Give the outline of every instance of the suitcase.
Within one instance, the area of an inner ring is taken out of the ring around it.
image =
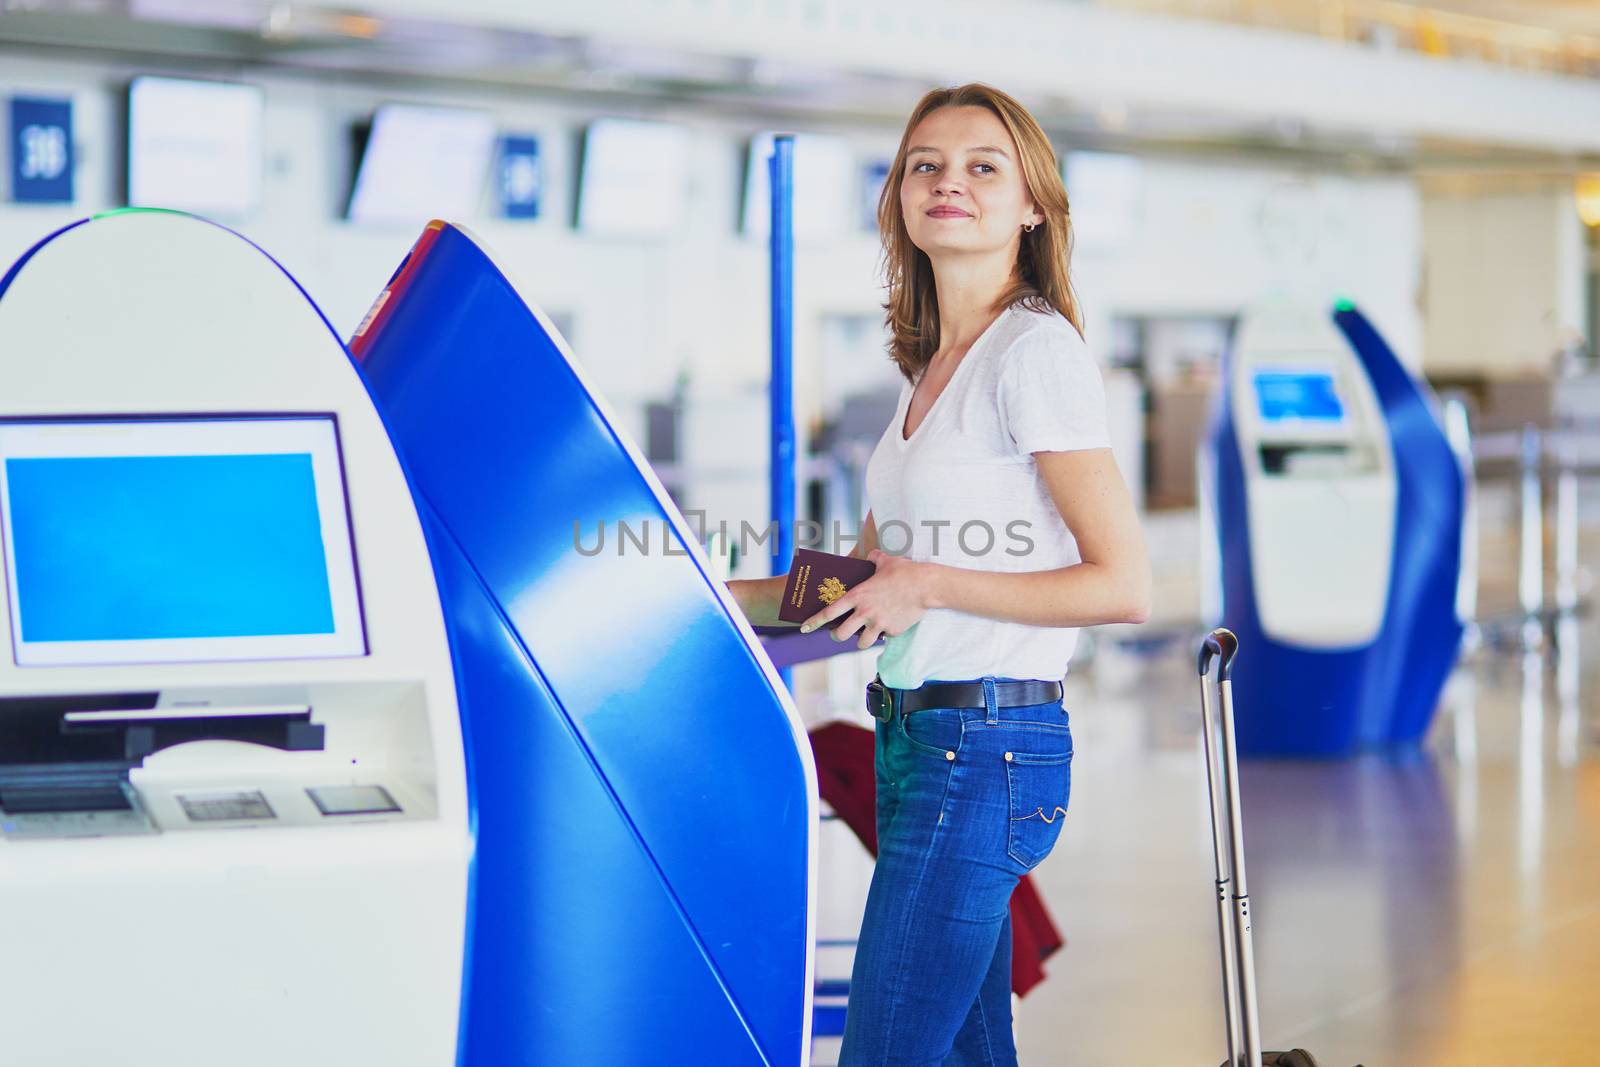
[[[1239,642],[1230,630],[1218,628],[1204,639],[1198,658],[1205,757],[1216,874],[1215,888],[1219,925],[1228,1053],[1222,1067],[1318,1067],[1318,1060],[1304,1049],[1261,1052],[1251,929],[1250,904],[1245,865],[1230,673]],[[1208,677],[1213,659],[1219,661],[1217,690],[1220,694],[1220,741]]]

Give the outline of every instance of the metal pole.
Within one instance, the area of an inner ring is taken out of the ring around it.
[[[1241,806],[1232,701],[1231,679],[1224,673],[1219,676],[1221,694],[1223,749],[1231,830],[1234,928],[1239,976],[1239,1000],[1244,1046],[1243,1064],[1253,1066],[1261,1062],[1258,1003],[1254,968],[1252,926],[1245,864]]]
[[[1555,606],[1561,616],[1571,615],[1577,607],[1577,580],[1579,531],[1578,508],[1578,465],[1576,431],[1569,431],[1558,438],[1558,475],[1556,495],[1556,571]]]
[[[770,260],[771,295],[770,460],[770,518],[778,525],[771,573],[786,574],[792,557],[795,513],[795,432],[793,414],[793,136],[776,136],[769,164],[771,203]]]
[[[1215,629],[1206,637],[1197,664],[1202,688],[1202,711],[1208,784],[1210,793],[1225,989],[1230,1067],[1255,1067],[1262,1062],[1248,889],[1246,875],[1231,682],[1231,665],[1238,648],[1236,636],[1227,629]],[[1218,658],[1218,687],[1221,699],[1221,729],[1220,754],[1212,747],[1215,741],[1212,705],[1206,682],[1213,656]],[[1226,814],[1229,851],[1224,853],[1220,817]]]
[[[1459,396],[1448,396],[1443,402],[1443,421],[1446,437],[1457,458],[1463,476],[1462,525],[1460,544],[1460,569],[1456,599],[1457,616],[1467,631],[1469,644],[1477,639],[1478,625],[1476,620],[1479,573],[1478,564],[1478,511],[1475,464],[1472,439],[1467,406]]]
[[[1524,649],[1537,649],[1542,645],[1543,583],[1543,525],[1541,472],[1542,442],[1539,430],[1531,424],[1524,426],[1521,453],[1521,478],[1519,600],[1523,616],[1522,640]]]
[[[1200,677],[1203,739],[1208,793],[1210,799],[1216,877],[1215,881],[1221,954],[1229,1067],[1236,1067],[1241,1061],[1242,1049],[1234,921],[1234,915],[1230,898],[1231,879],[1229,875],[1228,846],[1219,760],[1216,754],[1216,723],[1209,679],[1203,672]]]
[[[793,210],[794,137],[786,135],[774,138],[772,154],[768,161],[771,219],[769,243],[771,326],[769,497],[770,518],[777,529],[771,565],[772,575],[786,574],[792,560],[796,505],[796,452],[793,407],[793,277],[794,269]],[[793,691],[791,672],[786,669],[780,672],[786,686]]]

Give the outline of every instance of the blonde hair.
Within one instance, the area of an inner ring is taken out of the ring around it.
[[[1073,240],[1068,200],[1054,152],[1044,131],[1025,107],[1008,94],[982,83],[929,91],[913,109],[880,196],[877,212],[887,287],[886,322],[890,332],[889,354],[908,381],[928,365],[940,344],[938,305],[931,260],[912,242],[901,211],[900,197],[911,133],[931,113],[945,107],[979,106],[995,114],[1010,134],[1018,150],[1023,177],[1043,222],[1021,237],[1013,281],[997,302],[996,312],[1019,302],[1033,311],[1058,310],[1082,335],[1082,314],[1070,281],[1070,259]]]

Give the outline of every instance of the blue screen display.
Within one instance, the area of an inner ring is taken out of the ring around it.
[[[311,454],[280,454],[11,458],[5,461],[22,640],[27,643],[331,634],[335,626]]]
[[[1336,422],[1344,418],[1343,405],[1335,389],[1333,375],[1324,373],[1259,372],[1254,377],[1261,419],[1269,421],[1296,419]]]

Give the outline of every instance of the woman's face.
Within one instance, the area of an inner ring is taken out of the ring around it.
[[[1022,225],[1041,221],[1025,183],[1016,146],[1002,121],[987,108],[978,106],[947,106],[932,112],[917,125],[909,138],[905,172],[900,189],[901,211],[912,242],[931,258],[942,255],[1000,252],[1019,239]]]

